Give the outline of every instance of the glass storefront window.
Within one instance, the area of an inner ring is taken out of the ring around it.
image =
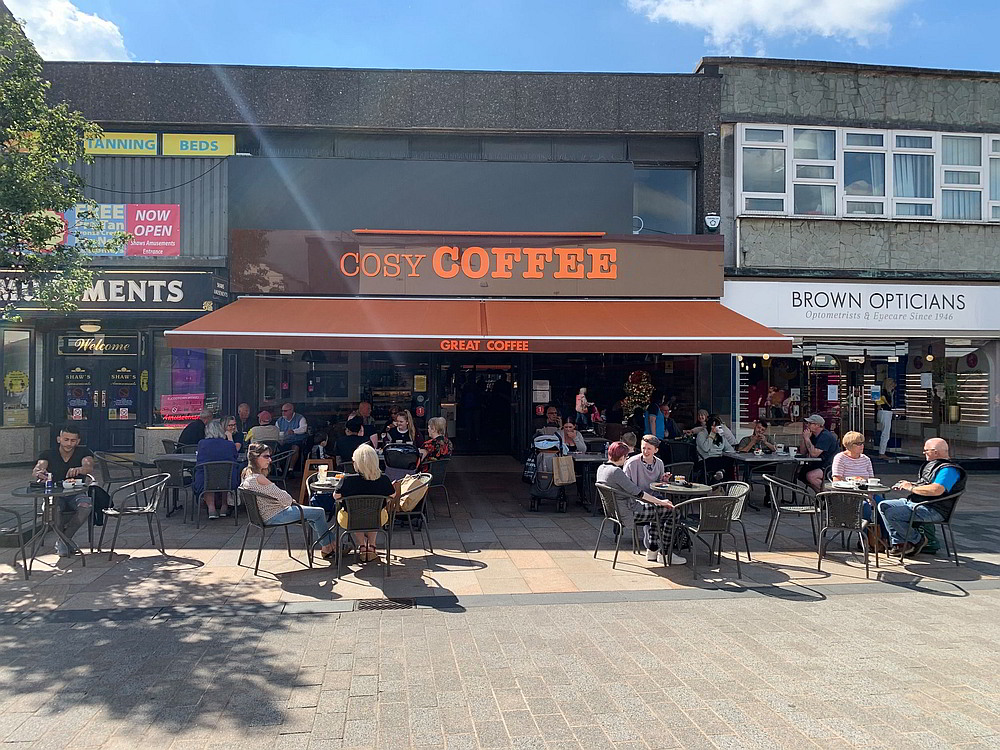
[[[695,209],[695,171],[690,169],[670,168],[635,168],[633,212],[633,233],[680,234],[690,234],[694,233]]]
[[[3,426],[14,426],[29,425],[31,421],[31,394],[30,361],[31,335],[29,331],[3,330],[3,355],[2,359],[4,375],[3,382],[4,389]]]
[[[208,408],[220,416],[222,373],[222,352],[218,349],[170,349],[162,333],[158,332],[154,338],[153,424],[183,424],[197,417],[203,408]]]

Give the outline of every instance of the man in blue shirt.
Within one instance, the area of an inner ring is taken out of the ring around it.
[[[914,524],[909,537],[904,539],[912,510],[916,508],[915,521],[941,521],[945,517],[941,514],[950,512],[956,500],[945,500],[932,506],[916,506],[933,498],[949,495],[956,495],[964,490],[966,481],[966,472],[950,459],[948,442],[940,438],[931,438],[925,442],[923,452],[927,461],[922,468],[917,482],[899,481],[892,488],[910,492],[910,497],[886,500],[879,503],[878,509],[889,532],[891,544],[890,554],[914,555],[920,552],[928,541]]]
[[[301,415],[296,413],[294,405],[290,401],[281,405],[281,417],[277,420],[276,425],[280,434],[280,440],[283,448],[287,448],[293,450],[293,456],[290,462],[290,466],[297,467],[302,448],[308,440],[308,427],[306,419]]]
[[[821,415],[813,414],[805,419],[805,428],[802,434],[803,438],[800,444],[799,451],[808,457],[820,459],[820,465],[810,464],[804,465],[804,477],[807,483],[817,492],[821,491],[826,470],[832,466],[833,460],[840,447],[836,435],[831,431],[825,428],[825,420]]]

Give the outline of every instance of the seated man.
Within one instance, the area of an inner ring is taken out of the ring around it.
[[[839,449],[839,441],[833,432],[825,428],[825,420],[821,415],[813,414],[805,419],[805,428],[802,433],[802,440],[799,447],[799,452],[808,457],[820,459],[820,465],[804,464],[802,470],[806,482],[817,492],[821,491],[826,470],[832,467],[833,460]]]
[[[203,409],[198,418],[187,424],[182,431],[177,441],[178,445],[189,446],[196,446],[201,440],[205,439],[205,431],[207,426],[214,418],[213,412],[209,409]]]
[[[765,453],[771,453],[775,452],[776,448],[767,438],[768,421],[759,418],[754,425],[753,433],[749,436],[740,441],[737,451],[743,453],[749,453],[754,451],[759,448]]]
[[[93,453],[87,448],[79,445],[81,438],[80,427],[69,422],[61,428],[57,440],[58,450],[49,449],[42,452],[32,472],[33,480],[44,481],[47,473],[51,473],[54,485],[58,486],[68,478],[83,477],[94,472]],[[59,512],[56,519],[66,537],[71,539],[79,528],[86,523],[92,508],[92,503],[88,493],[84,491],[77,495],[62,496],[57,499]],[[56,546],[57,554],[62,557],[70,556],[72,552],[61,539],[57,539]]]
[[[308,425],[304,416],[296,413],[294,404],[287,402],[281,405],[281,414],[276,423],[278,429],[283,450],[289,449],[294,452],[290,463],[293,467],[297,466],[303,447],[308,442]]]
[[[911,556],[920,552],[927,543],[927,539],[915,526],[911,530],[910,537],[904,539],[911,512],[915,505],[941,496],[959,493],[965,489],[966,471],[950,459],[948,442],[940,438],[930,438],[924,445],[923,452],[927,462],[922,466],[917,482],[899,481],[892,487],[910,492],[909,497],[885,500],[878,504],[878,510],[889,533],[891,546],[890,553]],[[951,507],[929,506],[917,508],[915,521],[941,521],[944,513]]]
[[[339,466],[343,463],[352,461],[354,453],[359,446],[369,441],[368,437],[364,433],[365,426],[361,415],[354,415],[348,419],[345,425],[346,434],[335,441],[333,452]]]
[[[265,409],[258,413],[258,424],[250,429],[249,433],[246,436],[246,442],[248,445],[253,442],[280,442],[280,433],[277,427],[271,423],[272,419],[271,413]]]

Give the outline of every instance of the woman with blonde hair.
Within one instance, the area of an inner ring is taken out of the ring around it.
[[[409,410],[401,409],[395,415],[392,423],[380,439],[380,443],[403,443],[415,445],[417,440],[417,434],[412,414]]]
[[[865,441],[864,435],[860,432],[852,431],[846,433],[842,439],[843,451],[835,455],[832,463],[831,476],[834,481],[840,481],[846,479],[867,479],[874,476],[873,466],[869,457],[863,453]]]
[[[376,451],[370,444],[364,443],[356,448],[351,459],[357,474],[349,474],[344,477],[339,490],[333,496],[338,500],[347,497],[362,495],[376,495],[388,497],[396,494],[396,489],[390,479],[381,472]],[[378,560],[375,532],[355,533],[355,541],[358,547],[359,559],[363,562]],[[339,510],[337,518],[341,527],[346,527],[348,520],[346,510]],[[381,513],[382,525],[388,523],[388,512],[384,508]]]
[[[321,552],[324,559],[328,559],[334,554],[335,544],[326,522],[325,510],[321,507],[301,506],[285,491],[279,488],[266,477],[271,465],[271,449],[266,443],[254,442],[249,445],[247,456],[248,465],[242,472],[241,489],[251,490],[258,495],[258,503],[260,514],[265,526],[295,521],[304,517],[312,529],[315,543],[321,545]]]

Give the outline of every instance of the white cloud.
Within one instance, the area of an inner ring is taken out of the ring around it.
[[[5,0],[5,4],[16,18],[23,23],[27,35],[44,60],[127,61],[130,57],[126,49],[123,37],[117,25],[94,14],[83,12],[69,0]]]
[[[627,0],[629,8],[653,21],[663,21],[695,27],[706,32],[706,44],[713,48],[740,55],[748,45],[759,55],[764,54],[764,44],[768,39],[785,36],[799,37],[818,36],[845,39],[864,45],[871,36],[884,36],[890,29],[890,18],[907,0]]]

